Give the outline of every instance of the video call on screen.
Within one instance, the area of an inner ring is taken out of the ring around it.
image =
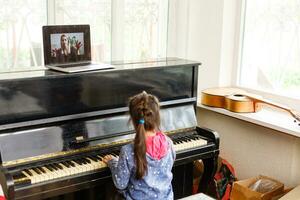
[[[77,61],[80,56],[84,55],[84,33],[82,32],[76,32],[72,33],[60,33],[50,34],[51,54],[51,58],[53,62],[58,63]]]

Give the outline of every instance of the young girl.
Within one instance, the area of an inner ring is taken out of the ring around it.
[[[155,96],[143,92],[129,99],[129,113],[136,132],[135,138],[133,144],[129,144],[122,147],[118,159],[109,155],[104,157],[104,162],[106,162],[111,170],[113,181],[117,189],[121,190],[121,192],[126,199],[145,200],[161,199],[165,200],[174,199],[171,182],[173,176],[171,171],[175,158],[175,152],[173,148],[173,144],[171,140],[159,130],[160,124],[159,102]]]

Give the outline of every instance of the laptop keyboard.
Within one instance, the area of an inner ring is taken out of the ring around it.
[[[90,62],[78,62],[80,63],[77,62],[75,63],[67,63],[59,65],[60,64],[55,64],[56,67],[67,68],[72,67],[85,66],[90,65],[94,65]]]
[[[79,72],[97,70],[112,69],[114,68],[112,65],[103,63],[82,62],[81,62],[76,62],[78,63],[66,63],[58,65],[59,64],[48,65],[48,68],[68,73]]]

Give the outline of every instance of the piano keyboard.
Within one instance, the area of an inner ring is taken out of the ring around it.
[[[177,139],[172,139],[174,144],[174,148],[176,152],[179,151],[193,148],[202,146],[207,144],[207,140],[202,139],[199,135],[186,135],[188,136],[184,136]]]
[[[69,176],[82,173],[87,172],[95,171],[107,167],[107,166],[102,160],[105,155],[103,154],[97,154],[95,155],[89,155],[84,157],[78,158],[71,160],[48,164],[42,166],[30,168],[17,173],[13,177],[15,184],[34,184],[51,180],[55,179]],[[178,152],[202,146],[207,144],[207,140],[202,139],[200,136],[193,134],[189,135],[178,137],[172,138],[174,145],[175,151]],[[116,151],[109,154],[115,157],[118,157],[119,152]]]
[[[16,175],[19,180],[16,180],[16,182],[30,183],[33,184],[59,178],[77,174],[92,171],[102,169],[108,166],[102,161],[104,155],[100,154],[98,155],[92,155],[76,159],[55,163],[45,165],[40,167],[36,167],[28,169],[22,170],[21,174]],[[116,153],[110,154],[115,157],[118,157]]]

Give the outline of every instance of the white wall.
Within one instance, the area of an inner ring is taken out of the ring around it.
[[[231,163],[235,168],[238,179],[243,179],[259,175],[260,174],[269,176],[279,180],[289,187],[295,186],[300,184],[300,139],[267,128],[243,121],[211,111],[200,108],[198,108],[197,115],[199,125],[210,128],[218,132],[220,136],[220,155]]]
[[[199,70],[199,91],[205,88],[212,87],[233,85],[236,81],[235,77],[238,72],[235,68],[237,61],[237,56],[239,31],[241,4],[241,0],[190,0],[184,1],[170,0],[170,11],[168,45],[168,56],[172,56],[199,61],[203,63]],[[221,155],[234,165],[239,179],[243,179],[261,174],[270,176],[276,178],[289,186],[294,186],[300,183],[300,144],[300,140],[276,131],[242,121],[233,118],[209,111],[199,109],[197,114],[199,125],[208,127],[219,132],[221,141]]]

